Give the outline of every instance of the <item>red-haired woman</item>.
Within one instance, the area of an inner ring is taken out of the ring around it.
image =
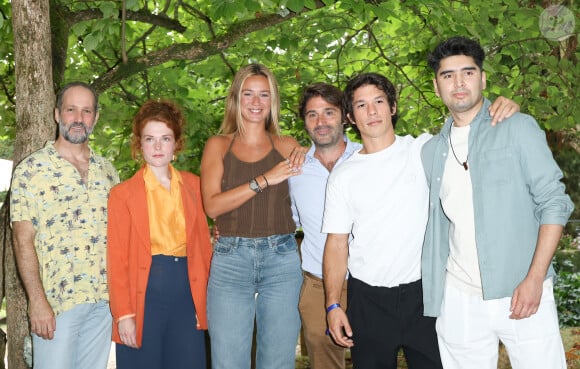
[[[111,189],[108,205],[108,277],[111,309],[113,317],[113,339],[116,343],[117,369],[139,368],[206,369],[204,329],[207,329],[206,308],[206,291],[211,255],[210,237],[206,218],[202,206],[199,178],[191,173],[176,170],[170,163],[183,145],[184,116],[178,106],[168,101],[149,101],[140,108],[134,119],[131,147],[133,158],[144,161],[143,167],[130,179]]]

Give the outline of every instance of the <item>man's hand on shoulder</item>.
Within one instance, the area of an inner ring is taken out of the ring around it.
[[[520,105],[514,101],[503,96],[499,96],[492,104],[489,108],[489,112],[492,119],[491,126],[495,126],[496,124],[501,122],[505,119],[510,117],[515,113],[520,111]]]

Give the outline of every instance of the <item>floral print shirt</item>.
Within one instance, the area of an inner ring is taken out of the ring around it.
[[[52,140],[43,148],[24,159],[15,169],[12,180],[10,206],[11,222],[20,221],[30,221],[35,229],[35,247],[39,262],[40,275],[48,301],[57,315],[79,304],[108,300],[106,268],[107,202],[110,189],[119,182],[118,174],[110,162],[90,151],[88,183],[84,183],[77,169],[70,163],[59,155]]]

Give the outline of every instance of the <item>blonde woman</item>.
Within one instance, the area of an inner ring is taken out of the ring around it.
[[[202,196],[206,214],[216,220],[220,235],[214,246],[208,289],[208,319],[211,342],[212,365],[213,369],[250,369],[252,337],[255,319],[257,343],[256,369],[290,369],[295,367],[295,351],[300,325],[298,302],[302,278],[301,266],[294,234],[296,226],[292,218],[287,178],[299,174],[306,150],[300,146],[294,138],[280,135],[279,122],[279,95],[276,81],[270,70],[259,64],[251,64],[240,69],[235,77],[227,98],[225,115],[221,128],[221,134],[211,137],[206,144],[201,163]]]

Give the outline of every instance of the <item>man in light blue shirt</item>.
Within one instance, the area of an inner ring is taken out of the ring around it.
[[[485,74],[482,70],[485,53],[478,43],[463,37],[454,37],[440,44],[429,56],[429,65],[435,71],[434,88],[449,109],[450,116],[439,134],[426,143],[422,152],[422,159],[430,189],[429,217],[422,258],[425,315],[437,317],[436,327],[442,361],[445,369],[466,368],[490,369],[497,367],[498,341],[502,341],[507,348],[513,369],[567,368],[558,323],[552,285],[553,270],[551,261],[563,229],[574,207],[561,183],[562,173],[554,160],[545,139],[545,134],[531,116],[517,113],[500,125],[492,128],[487,108],[491,103],[481,95],[486,86]]]
[[[304,277],[299,307],[311,368],[316,369],[345,369],[345,349],[335,344],[326,333],[326,319],[322,272],[322,263],[326,234],[321,232],[324,204],[324,196],[327,180],[332,169],[361,148],[361,144],[351,141],[344,135],[342,107],[342,92],[334,86],[324,83],[317,83],[306,88],[300,101],[299,114],[305,123],[305,127],[313,143],[306,156],[301,175],[289,178],[290,193],[292,200],[293,215],[297,225],[302,227],[304,235],[301,245],[302,265]],[[341,303],[346,307],[346,280],[343,287],[344,291]]]

